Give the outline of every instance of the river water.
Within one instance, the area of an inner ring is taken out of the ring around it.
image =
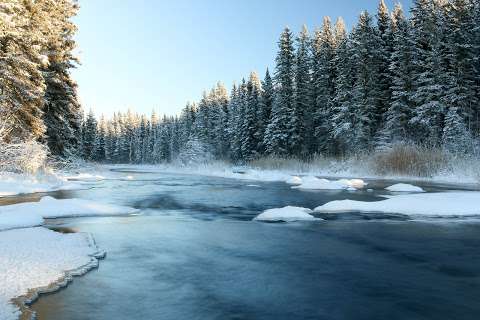
[[[76,197],[113,202],[142,209],[140,215],[124,217],[80,218],[49,221],[49,227],[62,232],[91,232],[99,247],[107,251],[107,256],[96,270],[76,279],[65,289],[53,294],[44,295],[32,306],[40,320],[72,320],[163,319],[170,320],[219,319],[370,319],[436,319],[480,319],[480,221],[442,220],[412,221],[400,215],[364,214],[346,213],[322,215],[325,221],[289,223],[263,223],[250,220],[265,209],[293,205],[312,208],[332,200],[349,199],[368,201],[380,200],[385,181],[369,181],[373,192],[322,191],[310,192],[294,190],[284,183],[258,182],[175,174],[118,172],[119,176],[131,175],[131,180],[105,180],[88,190],[59,193],[57,197]],[[445,186],[432,185],[424,187],[429,191],[445,191]]]

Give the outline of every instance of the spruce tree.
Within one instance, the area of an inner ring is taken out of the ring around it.
[[[393,12],[392,18],[393,50],[390,67],[391,79],[391,101],[390,106],[385,114],[385,125],[382,133],[381,146],[387,146],[396,143],[408,140],[410,136],[409,123],[412,113],[414,105],[412,99],[413,89],[413,80],[414,70],[411,62],[413,58],[413,46],[410,25],[404,15],[401,5],[396,5]]]
[[[289,150],[291,154],[298,156],[307,151],[304,144],[307,136],[310,136],[306,130],[312,130],[311,125],[306,125],[307,119],[310,123],[312,112],[312,85],[310,72],[312,63],[310,37],[306,26],[304,25],[299,35],[296,40],[296,45],[294,71],[295,90],[294,93],[294,102],[290,122],[291,132]]]
[[[276,58],[276,66],[275,81],[277,89],[272,109],[272,116],[271,121],[267,127],[266,133],[264,139],[264,143],[266,146],[267,153],[281,155],[289,155],[291,146],[295,145],[298,137],[291,125],[292,123],[294,99],[294,59],[293,36],[288,26],[282,33],[279,42],[279,51]],[[293,135],[295,139],[291,139]]]

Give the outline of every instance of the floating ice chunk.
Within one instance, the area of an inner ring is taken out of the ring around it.
[[[84,173],[79,173],[79,174],[72,176],[67,176],[66,179],[73,181],[93,182],[97,182],[102,181],[106,179],[104,176],[94,174]]]
[[[314,177],[310,176],[302,179],[302,183],[301,184],[297,186],[295,186],[291,187],[295,189],[308,190],[333,190],[344,189],[344,187],[338,184],[332,184],[329,180],[325,179],[321,179]]]
[[[343,190],[347,189],[350,190],[362,188],[367,184],[363,180],[357,179],[343,179],[332,181],[325,179],[321,179],[314,177],[310,176],[303,179],[302,184],[295,186],[291,187],[293,188],[307,190]]]
[[[313,211],[307,208],[289,206],[285,207],[265,210],[265,211],[254,218],[254,220],[265,221],[280,221],[289,222],[303,220],[320,220],[309,214]]]
[[[138,210],[127,206],[123,206],[101,203],[94,201],[82,199],[70,199],[58,200],[51,197],[43,197],[39,202],[27,203],[23,203],[5,206],[0,206],[0,217],[5,214],[9,214],[9,217],[18,216],[20,220],[23,215],[35,214],[41,217],[46,218],[71,217],[82,216],[92,216],[119,215],[132,214],[138,212]]]
[[[260,185],[253,184],[250,184],[246,186],[249,187],[260,188]]]
[[[292,176],[286,180],[286,183],[288,184],[299,185],[303,183],[301,182],[303,182],[301,177],[297,176]]]
[[[373,202],[367,202],[348,200],[332,201],[313,209],[317,212],[350,212],[354,211],[365,212],[373,212],[394,213],[417,216],[467,216],[480,215],[480,192],[446,192],[442,193],[408,194],[402,195],[392,196],[385,200]]]
[[[395,184],[384,189],[394,192],[426,192],[420,187],[409,184],[399,183],[397,184]]]
[[[20,214],[14,211],[9,211],[7,212],[0,212],[0,231],[18,228],[24,228],[28,227],[39,226],[43,224],[43,220],[42,216],[36,213],[32,212],[28,212]]]

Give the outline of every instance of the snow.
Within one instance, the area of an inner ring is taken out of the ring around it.
[[[35,295],[30,290],[36,288],[42,291],[55,289],[54,283],[58,282],[61,286],[71,275],[84,273],[98,264],[96,257],[100,255],[90,236],[82,233],[68,234],[57,233],[42,227],[12,230],[0,232],[0,320],[17,320],[21,314],[17,306],[12,303],[13,298],[29,294],[27,300],[34,299]]]
[[[75,217],[84,216],[100,216],[123,215],[132,214],[138,212],[138,210],[127,206],[123,206],[108,204],[82,199],[71,199],[57,200],[51,197],[44,197],[38,202],[21,203],[5,206],[0,206],[0,231],[12,229],[38,226],[43,224],[43,218]]]
[[[76,183],[70,183],[65,180],[52,176],[48,177],[44,176],[27,176],[18,174],[6,173],[0,173],[0,197],[11,196],[21,194],[37,193],[50,192],[60,190],[75,190],[84,188],[86,187]]]
[[[317,218],[316,218],[310,214],[313,211],[307,208],[289,206],[285,207],[265,210],[265,211],[254,218],[253,220],[264,221],[277,221],[290,222],[304,220],[310,221],[311,220],[322,220]]]
[[[48,196],[43,198],[38,202],[23,203],[5,206],[0,206],[0,222],[2,216],[6,215],[17,221],[20,225],[24,225],[24,217],[29,217],[34,214],[44,218],[75,217],[82,216],[98,216],[123,215],[132,214],[138,212],[138,210],[130,207],[96,202],[96,201],[81,199],[66,199],[58,200]]]
[[[397,183],[399,184],[395,184],[386,188],[385,189],[389,191],[396,192],[424,192],[424,190],[420,187],[409,184],[401,183]]]
[[[18,228],[24,228],[28,227],[39,226],[43,224],[43,220],[42,216],[34,212],[26,212],[19,214],[13,210],[11,211],[5,210],[4,213],[2,209],[6,207],[0,207],[0,231]]]
[[[72,181],[91,182],[97,182],[102,181],[106,179],[103,175],[94,174],[90,173],[79,173],[75,175],[65,176],[66,179]]]
[[[298,185],[302,184],[303,180],[298,176],[293,176],[289,178],[285,181],[288,184]]]
[[[320,179],[312,176],[309,176],[302,178],[301,185],[291,187],[295,189],[308,190],[347,190],[354,191],[362,188],[367,184],[363,180],[357,179],[343,179],[331,181],[327,179]]]
[[[413,216],[419,216],[440,217],[445,216],[449,217],[460,216],[469,216],[480,215],[480,192],[468,192],[463,192],[426,193],[418,194],[408,194],[392,196],[385,200],[374,202],[368,202],[348,200],[332,201],[313,209],[317,212],[378,212],[403,214]]]

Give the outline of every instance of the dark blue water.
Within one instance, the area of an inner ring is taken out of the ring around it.
[[[378,200],[383,186],[377,182],[379,190],[374,192],[305,192],[291,189],[284,183],[263,183],[193,176],[154,174],[133,174],[135,181],[106,181],[89,190],[77,192],[70,195],[84,198],[109,200],[143,209],[140,216],[70,219],[51,221],[52,228],[64,231],[91,232],[101,248],[107,251],[107,256],[98,269],[74,280],[69,287],[54,294],[42,296],[32,307],[38,313],[38,319],[66,320],[159,319],[175,320],[192,319],[410,319],[480,319],[480,223],[463,221],[412,221],[402,215],[350,214],[323,215],[329,220],[318,222],[275,224],[250,221],[255,215],[268,208],[294,205],[312,208],[332,200],[349,198],[370,201]]]

